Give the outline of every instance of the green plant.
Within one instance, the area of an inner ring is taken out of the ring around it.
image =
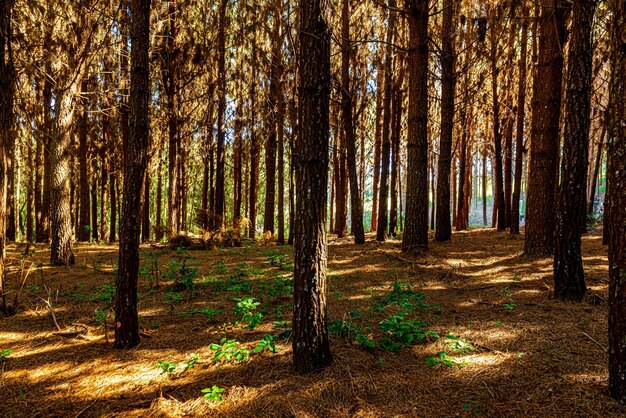
[[[185,290],[192,295],[195,287],[195,280],[197,276],[197,269],[191,261],[195,258],[186,251],[183,247],[178,247],[176,250],[177,258],[171,260],[170,259],[162,276],[167,280],[172,281],[171,291],[181,291]]]
[[[37,285],[37,284],[34,284],[25,286],[30,292],[36,293],[40,291],[40,286]]]
[[[240,347],[239,341],[231,340],[224,338],[220,342],[220,344],[213,343],[209,345],[209,350],[215,351],[213,359],[216,363],[227,362],[233,363],[238,362],[247,361],[249,357],[249,350]]]
[[[263,339],[258,342],[256,347],[253,349],[253,353],[258,353],[266,350],[276,354],[279,350],[275,347],[275,337],[269,334],[264,334]]]
[[[411,344],[415,342],[421,342],[430,338],[433,339],[439,339],[439,335],[433,331],[427,330],[428,324],[421,320],[415,320],[405,319],[405,314],[398,314],[384,320],[380,323],[381,328],[393,342],[401,344]],[[392,345],[394,349],[397,345]],[[393,352],[398,350],[389,350]]]
[[[98,293],[97,293],[89,299],[92,301],[103,301],[111,304],[115,296],[116,290],[116,286],[111,284],[105,284],[96,288]]]
[[[142,266],[140,269],[140,275],[148,281],[148,285],[150,289],[155,288],[159,288],[159,278],[161,274],[159,259],[159,254],[154,252],[146,255],[147,263],[147,267]]]
[[[189,357],[187,361],[182,362],[184,368],[183,371],[186,371],[190,369],[195,367],[196,364],[199,360],[199,355],[192,353]]]
[[[178,366],[178,364],[170,362],[169,360],[166,361],[160,360],[157,363],[157,368],[161,368],[161,374],[167,373],[171,376],[174,372]]]
[[[224,388],[221,388],[215,385],[214,385],[210,388],[206,388],[202,390],[203,396],[204,398],[212,401],[221,402],[223,398],[223,395],[222,395],[225,390]]]
[[[223,314],[223,311],[221,310],[212,309],[209,305],[202,310],[199,312],[205,315],[206,315],[208,321],[213,321],[217,315],[219,315]]]
[[[442,351],[438,352],[436,357],[427,357],[426,359],[428,367],[435,367],[433,366],[443,365],[449,367],[459,366],[463,366],[466,364],[464,359],[457,358],[449,356],[448,352]]]
[[[472,417],[479,417],[480,415],[480,403],[477,401],[468,401],[463,404],[463,411],[467,414]]]
[[[508,310],[514,310],[517,305],[512,302],[514,302],[512,298],[508,298],[507,301],[507,303],[503,303],[502,306],[503,306]]]
[[[425,310],[434,308],[424,302],[427,297],[426,295],[420,292],[412,290],[411,285],[409,284],[403,284],[396,281],[392,286],[391,292],[377,299],[376,309],[379,311],[384,311],[385,307],[395,304],[406,310],[416,310],[420,309]]]
[[[235,309],[235,314],[241,317],[241,321],[248,324],[248,329],[253,329],[261,323],[262,319],[262,314],[256,311],[260,302],[258,302],[253,298],[233,298],[237,303]]]
[[[465,354],[477,350],[468,340],[454,335],[450,333],[445,336],[444,343],[452,350],[457,353]]]
[[[3,360],[7,358],[13,351],[9,349],[5,349],[0,351],[0,360]]]
[[[97,324],[102,324],[105,322],[110,311],[107,309],[105,310],[96,310],[94,313],[94,318]]]
[[[181,301],[183,297],[182,294],[176,293],[169,291],[170,292],[165,292],[164,297],[164,304],[168,306],[169,308],[169,314],[173,316],[174,309],[174,305]]]
[[[366,334],[362,333],[357,333],[355,336],[355,342],[360,345],[367,348],[373,348],[377,345],[375,341],[370,339]]]

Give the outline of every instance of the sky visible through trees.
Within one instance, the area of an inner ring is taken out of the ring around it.
[[[45,405],[41,383],[24,383],[19,374],[25,357],[37,355],[38,342],[60,337],[77,356],[79,339],[95,344],[108,363],[125,362],[118,354],[151,348],[164,375],[189,381],[170,390],[186,399],[173,403],[179,414],[258,416],[260,394],[238,369],[277,355],[266,368],[291,373],[283,381],[297,405],[272,415],[307,415],[306,396],[321,401],[320,415],[433,415],[437,401],[409,408],[397,377],[386,375],[385,367],[399,374],[398,355],[414,367],[412,379],[446,382],[446,377],[425,374],[444,368],[480,367],[480,352],[494,355],[507,364],[510,347],[490,348],[500,331],[486,327],[507,323],[492,315],[508,314],[511,336],[531,327],[549,340],[546,312],[571,310],[552,332],[570,358],[543,356],[535,361],[582,364],[565,342],[574,339],[587,343],[589,370],[572,372],[582,381],[592,374],[601,391],[586,392],[583,410],[569,404],[581,388],[559,389],[552,414],[623,415],[626,402],[626,9],[625,0],[364,0],[114,0],[0,0],[0,347],[7,416],[24,416],[22,387],[32,384],[37,405]],[[357,360],[362,369],[350,381],[371,373],[397,387],[398,399],[387,405],[372,395],[365,407],[357,393],[345,394],[350,409],[321,400],[326,392],[303,395],[290,386],[297,378],[340,383]],[[86,387],[95,397],[70,401],[68,413],[126,414],[130,404],[155,412],[169,405],[147,393],[127,403],[111,401],[129,388],[118,387],[98,405],[98,387]],[[472,384],[462,383],[469,393],[456,413],[472,416],[524,415],[500,401],[507,389],[484,379],[485,396],[472,395]],[[573,374],[552,372],[535,363],[537,382],[547,375],[561,383]],[[185,339],[194,352],[176,353],[157,344]],[[138,388],[153,386],[145,371],[137,370]],[[515,360],[530,366],[535,358],[518,349]],[[58,366],[53,357],[36,363],[38,370]],[[197,385],[204,404],[190,405]],[[550,416],[550,409],[536,409],[531,415]],[[260,388],[271,378],[259,372]],[[512,399],[530,399],[512,390]]]

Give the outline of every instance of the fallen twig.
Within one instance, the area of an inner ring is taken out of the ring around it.
[[[599,347],[606,353],[608,353],[608,348],[606,348],[602,345],[600,343],[585,332],[582,332],[585,336],[593,342]]]

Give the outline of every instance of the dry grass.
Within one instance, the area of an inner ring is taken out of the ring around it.
[[[442,336],[449,332],[469,340],[477,350],[466,354],[450,354],[465,359],[465,367],[427,367],[425,358],[448,349],[442,340],[403,347],[398,353],[363,348],[346,338],[332,337],[334,364],[326,370],[304,377],[292,373],[290,341],[280,340],[278,353],[251,354],[249,362],[215,367],[208,346],[224,337],[236,339],[251,350],[266,332],[276,334],[272,321],[290,319],[290,296],[259,294],[258,284],[276,277],[289,278],[290,248],[259,244],[248,248],[190,252],[198,268],[198,285],[193,298],[182,291],[183,300],[174,306],[174,316],[163,302],[168,283],[151,292],[145,279],[140,280],[140,309],[143,337],[140,347],[126,352],[113,351],[93,313],[106,308],[109,302],[90,300],[102,294],[101,285],[113,283],[116,246],[78,245],[77,267],[52,268],[47,265],[48,250],[39,246],[32,260],[40,265],[30,274],[17,316],[0,319],[0,350],[14,350],[3,363],[0,381],[0,417],[64,416],[148,417],[211,416],[255,417],[264,416],[340,417],[345,416],[500,416],[592,417],[624,416],[626,412],[607,396],[606,314],[607,258],[599,234],[584,237],[585,266],[590,292],[596,296],[581,304],[564,303],[551,299],[551,260],[521,257],[523,240],[488,229],[454,234],[452,242],[433,245],[429,256],[408,260],[399,253],[399,241],[376,244],[371,236],[365,246],[355,246],[347,240],[330,240],[329,318],[349,320],[372,330],[367,333],[376,340],[382,336],[378,323],[399,310],[397,305],[378,311],[375,298],[388,293],[394,281],[408,283],[427,296],[426,303],[442,307],[411,312],[410,316],[424,319]],[[236,321],[233,297],[245,296],[242,291],[228,291],[218,285],[234,275],[246,276],[256,297],[270,303],[262,324],[254,330],[231,324]],[[170,377],[156,368],[157,360],[184,361],[190,353],[199,353],[200,361],[194,369]],[[143,263],[149,269],[147,254],[157,259],[162,270],[177,252],[146,247],[142,249]],[[207,306],[224,311],[211,324],[201,315],[177,316],[194,305],[198,310]],[[214,385],[226,388],[221,404],[202,399],[201,389]],[[48,288],[62,333],[58,333],[41,298],[48,299]],[[15,289],[20,276],[14,263],[8,288]],[[9,259],[19,260],[18,249],[10,246]],[[277,255],[288,254],[283,261]]]

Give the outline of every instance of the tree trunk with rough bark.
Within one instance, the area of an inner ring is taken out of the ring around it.
[[[613,55],[610,107],[611,111],[608,147],[608,199],[610,206],[607,222],[609,229],[609,361],[609,394],[623,405],[626,405],[626,213],[626,127],[623,123],[626,119],[626,0],[614,0],[612,6],[613,18],[611,34]]]
[[[520,203],[523,163],[524,145],[524,126],[525,114],[526,92],[526,67],[527,55],[528,21],[525,17],[527,13],[524,8],[524,16],[521,27],[521,47],[519,65],[519,75],[517,104],[516,127],[515,149],[514,182],[511,201],[510,234],[519,234],[520,207]]]
[[[442,46],[441,53],[441,128],[439,152],[439,160],[437,178],[437,197],[435,241],[443,242],[451,239],[451,210],[450,177],[455,106],[454,105],[456,77],[455,72],[455,52],[454,45],[456,0],[443,0],[443,17],[441,29]]]
[[[416,252],[428,249],[428,181],[427,177],[428,169],[428,26],[429,4],[427,0],[408,0],[405,4],[408,18],[410,48],[408,53],[409,77],[408,136],[407,152],[406,209],[406,217],[402,248],[403,252]]]
[[[568,70],[566,82],[566,93],[563,154],[561,169],[561,183],[559,189],[556,214],[554,268],[555,298],[579,301],[583,299],[586,292],[582,256],[580,222],[572,222],[586,215],[585,207],[579,203],[585,200],[586,192],[591,104],[592,82],[592,32],[596,0],[577,0],[573,2],[571,35],[568,54]]]
[[[539,19],[539,37],[537,74],[534,81],[535,85],[534,90],[527,197],[525,240],[525,255],[553,256],[554,246],[555,198],[558,161],[560,110],[561,106],[561,90],[563,67],[563,47],[566,36],[565,24],[567,9],[564,0],[541,0],[541,15]]]
[[[148,160],[148,147],[149,131],[148,108],[150,93],[148,52],[149,48],[150,14],[150,0],[131,0],[132,18],[130,36],[132,40],[130,86],[130,125],[128,142],[124,144],[124,198],[122,208],[120,227],[119,265],[116,283],[115,314],[115,338],[114,347],[118,349],[129,349],[139,344],[139,332],[137,302],[137,282],[140,262],[139,255],[139,247],[141,216],[141,197]]]
[[[300,137],[296,146],[296,179],[297,187],[294,274],[293,359],[295,369],[299,373],[306,373],[324,368],[332,362],[327,327],[326,282],[327,258],[326,225],[325,221],[328,176],[329,112],[331,79],[330,66],[330,29],[328,24],[331,17],[329,0],[300,0],[300,23],[299,38],[301,50],[308,53],[299,55],[299,77],[300,81],[299,114]]]
[[[378,220],[376,239],[384,242],[387,236],[388,218],[389,179],[391,140],[391,109],[393,78],[392,72],[393,68],[393,44],[395,37],[397,13],[389,8],[388,15],[388,22],[386,38],[385,65],[385,72],[384,93],[382,109],[383,115],[383,121],[381,143],[381,168],[379,192],[377,222]],[[389,3],[390,8],[396,8],[396,0],[390,0]]]

